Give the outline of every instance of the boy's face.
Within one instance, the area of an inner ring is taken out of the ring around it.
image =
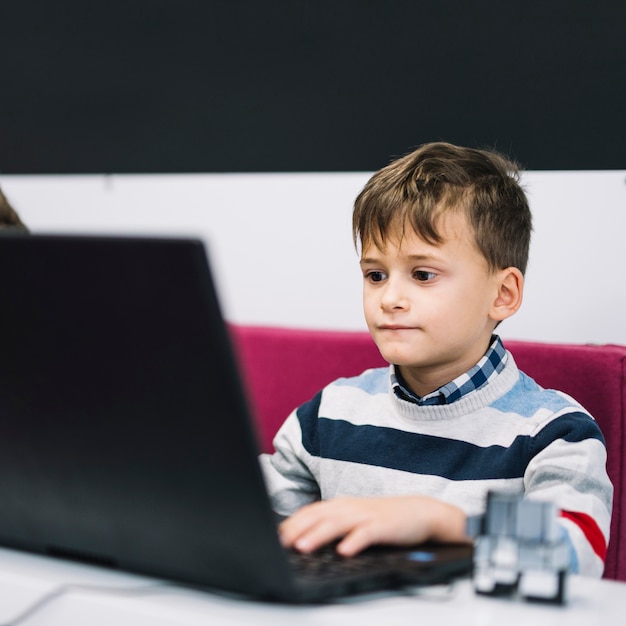
[[[362,250],[361,266],[364,278],[364,311],[369,330],[385,360],[398,366],[404,379],[414,392],[422,396],[449,382],[475,365],[487,350],[496,322],[491,316],[492,307],[498,296],[499,273],[490,271],[486,260],[476,246],[472,229],[463,213],[451,213],[443,216],[438,229],[443,238],[443,243],[435,245],[426,242],[408,227],[403,238],[391,237],[383,251],[371,244]]]

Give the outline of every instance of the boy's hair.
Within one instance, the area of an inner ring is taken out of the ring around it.
[[[15,229],[20,231],[27,232],[28,230],[24,223],[22,222],[14,208],[10,204],[0,189],[0,229],[8,228]]]
[[[473,229],[476,243],[492,271],[516,266],[523,274],[526,270],[532,225],[532,219],[526,196],[519,183],[519,166],[497,152],[455,146],[448,143],[438,142],[425,144],[405,156],[394,161],[374,174],[355,200],[353,216],[353,236],[355,244],[362,249],[372,244],[383,250],[390,235],[402,237],[408,225],[423,239],[432,244],[442,243],[443,239],[437,229],[440,217],[447,212],[464,211]]]

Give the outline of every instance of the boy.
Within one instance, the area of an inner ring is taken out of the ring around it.
[[[413,544],[427,540],[466,541],[466,516],[484,512],[487,491],[497,488],[521,488],[527,496],[554,502],[560,511],[559,521],[571,547],[571,571],[594,576],[602,575],[610,522],[613,489],[605,470],[606,454],[603,437],[591,416],[572,399],[555,391],[543,389],[520,371],[494,331],[498,324],[516,312],[521,305],[531,229],[531,214],[514,164],[494,153],[439,143],[425,145],[375,173],[355,201],[352,234],[361,253],[364,311],[370,333],[390,367],[366,371],[358,377],[335,381],[290,415],[275,437],[275,454],[261,458],[276,511],[291,516],[280,526],[281,541],[305,553],[338,539],[337,551],[348,557],[375,543]]]

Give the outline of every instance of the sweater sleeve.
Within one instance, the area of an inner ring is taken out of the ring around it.
[[[524,475],[526,496],[553,501],[560,510],[560,522],[570,545],[571,572],[600,578],[603,572],[609,535],[613,493],[613,488],[606,471],[606,450],[604,440],[597,423],[585,412],[578,407],[572,407],[555,415],[537,431],[532,439],[533,455]]]
[[[275,452],[271,454],[262,454],[260,460],[266,484],[274,510],[281,515],[289,515],[304,505],[320,499],[320,490],[315,475],[319,462],[319,457],[312,456],[303,446],[300,418],[304,412],[308,415],[307,423],[315,424],[317,420],[312,418],[318,415],[321,392],[314,398],[291,413],[277,433],[273,441]]]

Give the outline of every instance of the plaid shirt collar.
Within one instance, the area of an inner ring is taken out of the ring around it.
[[[507,353],[498,335],[493,335],[490,347],[478,363],[468,371],[445,385],[423,397],[418,396],[407,388],[406,384],[402,378],[398,369],[394,366],[391,378],[391,383],[395,394],[401,399],[415,403],[421,406],[440,405],[449,404],[458,400],[470,393],[483,387],[504,368],[507,358]]]

